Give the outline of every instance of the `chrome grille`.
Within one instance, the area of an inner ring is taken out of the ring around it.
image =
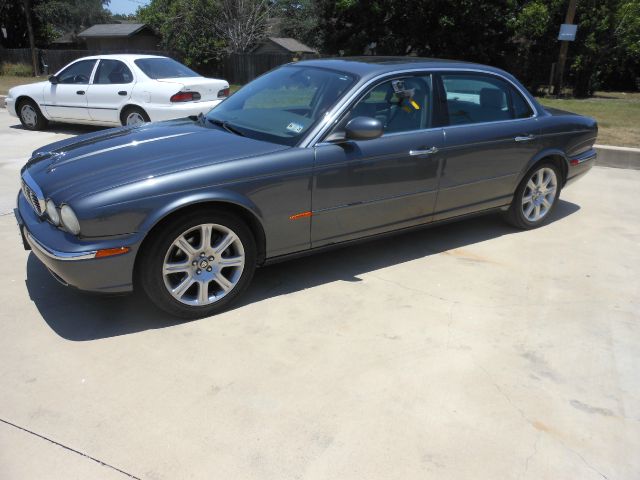
[[[39,189],[35,183],[31,180],[29,174],[25,172],[22,179],[22,190],[23,194],[38,216],[42,216],[44,212],[45,205],[45,201],[42,195],[37,193]],[[31,183],[32,185],[28,184]]]

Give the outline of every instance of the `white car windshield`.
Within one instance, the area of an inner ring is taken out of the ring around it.
[[[184,77],[199,77],[200,75],[182,64],[170,58],[164,58],[157,57],[153,58],[145,58],[135,60],[135,64],[151,79],[179,78]]]
[[[299,65],[282,67],[266,74],[251,82],[211,111],[206,117],[209,122],[248,137],[290,146],[294,146],[306,132],[330,110],[337,101],[355,82],[355,76],[343,72]]]

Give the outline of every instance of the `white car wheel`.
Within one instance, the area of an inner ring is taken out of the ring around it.
[[[23,127],[29,130],[43,130],[47,125],[47,121],[36,104],[31,100],[27,99],[20,102],[16,109]]]
[[[121,116],[122,124],[125,126],[133,127],[137,127],[142,125],[150,121],[149,117],[141,108],[135,107],[129,107],[123,111]]]

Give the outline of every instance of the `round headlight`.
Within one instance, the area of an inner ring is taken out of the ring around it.
[[[57,209],[55,204],[52,200],[48,200],[46,203],[46,211],[49,218],[54,225],[58,226],[60,223],[60,216]]]
[[[62,223],[66,230],[75,235],[78,235],[80,232],[80,226],[77,218],[71,207],[67,205],[63,205],[60,210],[60,215]]]

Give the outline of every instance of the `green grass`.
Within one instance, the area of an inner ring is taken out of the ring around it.
[[[565,99],[537,98],[543,105],[593,117],[597,120],[599,127],[597,144],[633,147],[640,148],[640,93],[608,92],[597,92],[594,97],[586,99]]]
[[[29,77],[6,75],[0,75],[0,95],[6,95],[9,89],[15,86],[27,84],[41,81],[46,80],[46,77]]]

